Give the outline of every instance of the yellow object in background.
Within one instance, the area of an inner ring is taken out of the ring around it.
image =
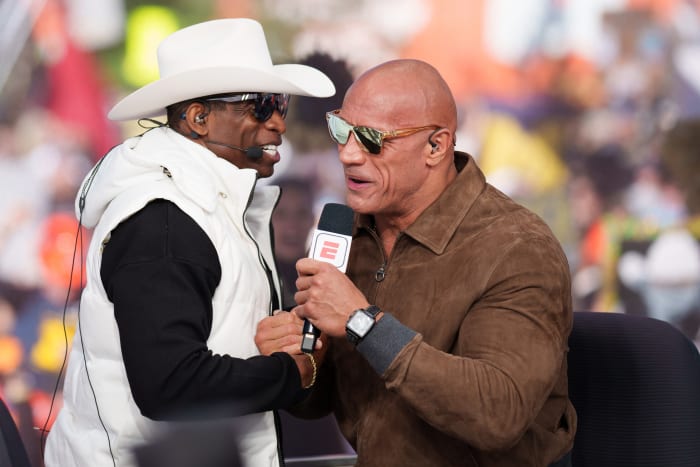
[[[500,187],[498,182],[494,183],[497,187],[503,189],[511,196],[526,195],[524,196],[540,195],[562,186],[567,180],[567,169],[558,155],[542,136],[528,133],[515,119],[506,115],[494,115],[489,118],[484,137],[482,149],[479,158],[479,164],[488,179],[502,180],[505,173],[509,175],[507,184],[512,190],[505,187]]]
[[[66,336],[70,343],[75,332],[75,325],[70,324],[66,324],[65,334],[62,320],[58,317],[49,317],[42,320],[39,326],[38,340],[31,351],[31,362],[33,366],[40,370],[53,373],[59,372],[66,356]]]
[[[125,82],[136,88],[143,86],[159,78],[157,59],[157,46],[164,38],[180,28],[176,14],[169,8],[161,6],[147,5],[134,8],[129,14],[126,22],[125,53],[121,71]]]

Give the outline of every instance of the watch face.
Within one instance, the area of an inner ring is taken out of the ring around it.
[[[364,337],[369,330],[371,329],[375,322],[373,318],[369,316],[363,311],[357,311],[352,317],[348,323],[348,328],[360,337]]]

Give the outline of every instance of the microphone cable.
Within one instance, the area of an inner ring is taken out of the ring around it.
[[[69,278],[73,277],[75,263],[78,247],[80,247],[80,284],[82,288],[84,276],[84,247],[82,231],[82,219],[86,198],[95,177],[101,165],[111,151],[110,149],[98,162],[82,185],[78,204],[79,210],[78,225],[74,243],[74,247]],[[43,426],[38,428],[41,432],[40,443],[42,459],[44,458],[46,437],[49,431],[47,428],[50,421],[59,387],[67,363],[69,342],[66,324],[67,309],[72,289],[72,278],[69,282],[62,314],[62,323],[64,338],[64,355],[63,359],[52,395],[48,413]],[[81,297],[79,297],[77,311],[77,330],[79,334],[87,380],[90,387],[99,421],[107,437],[108,446],[113,466],[116,467],[116,461],[112,450],[111,439],[101,416],[95,391],[89,374],[80,318],[81,310]]]

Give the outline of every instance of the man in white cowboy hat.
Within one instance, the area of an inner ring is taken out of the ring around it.
[[[112,120],[149,118],[167,114],[167,123],[127,140],[109,152],[86,177],[76,201],[76,212],[82,224],[94,230],[87,258],[87,281],[65,378],[63,406],[48,436],[45,459],[47,466],[135,466],[134,448],[151,442],[167,422],[228,418],[232,434],[231,449],[239,450],[244,466],[278,466],[281,462],[274,410],[297,402],[314,382],[316,369],[313,355],[300,353],[301,321],[289,313],[289,326],[299,326],[299,339],[292,337],[284,352],[262,357],[253,338],[259,320],[283,307],[270,240],[270,216],[279,194],[277,186],[256,187],[257,178],[270,176],[280,158],[277,148],[281,143],[289,94],[328,98],[336,91],[330,79],[316,68],[295,64],[273,65],[261,24],[249,19],[220,19],[190,26],[168,36],[157,49],[161,78],[123,98],[108,114]]]

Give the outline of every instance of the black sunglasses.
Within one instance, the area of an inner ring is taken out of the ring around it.
[[[442,128],[438,125],[431,125],[386,131],[364,126],[354,126],[343,119],[338,115],[340,109],[325,113],[331,138],[337,143],[342,145],[347,144],[351,131],[355,137],[361,148],[367,152],[376,155],[380,154],[384,140],[408,136],[424,130]]]
[[[289,94],[257,93],[243,93],[233,95],[221,96],[206,98],[205,101],[220,101],[230,103],[234,103],[252,101],[254,104],[253,114],[256,120],[260,122],[265,122],[271,118],[275,110],[279,112],[283,119],[286,117],[290,96]]]

